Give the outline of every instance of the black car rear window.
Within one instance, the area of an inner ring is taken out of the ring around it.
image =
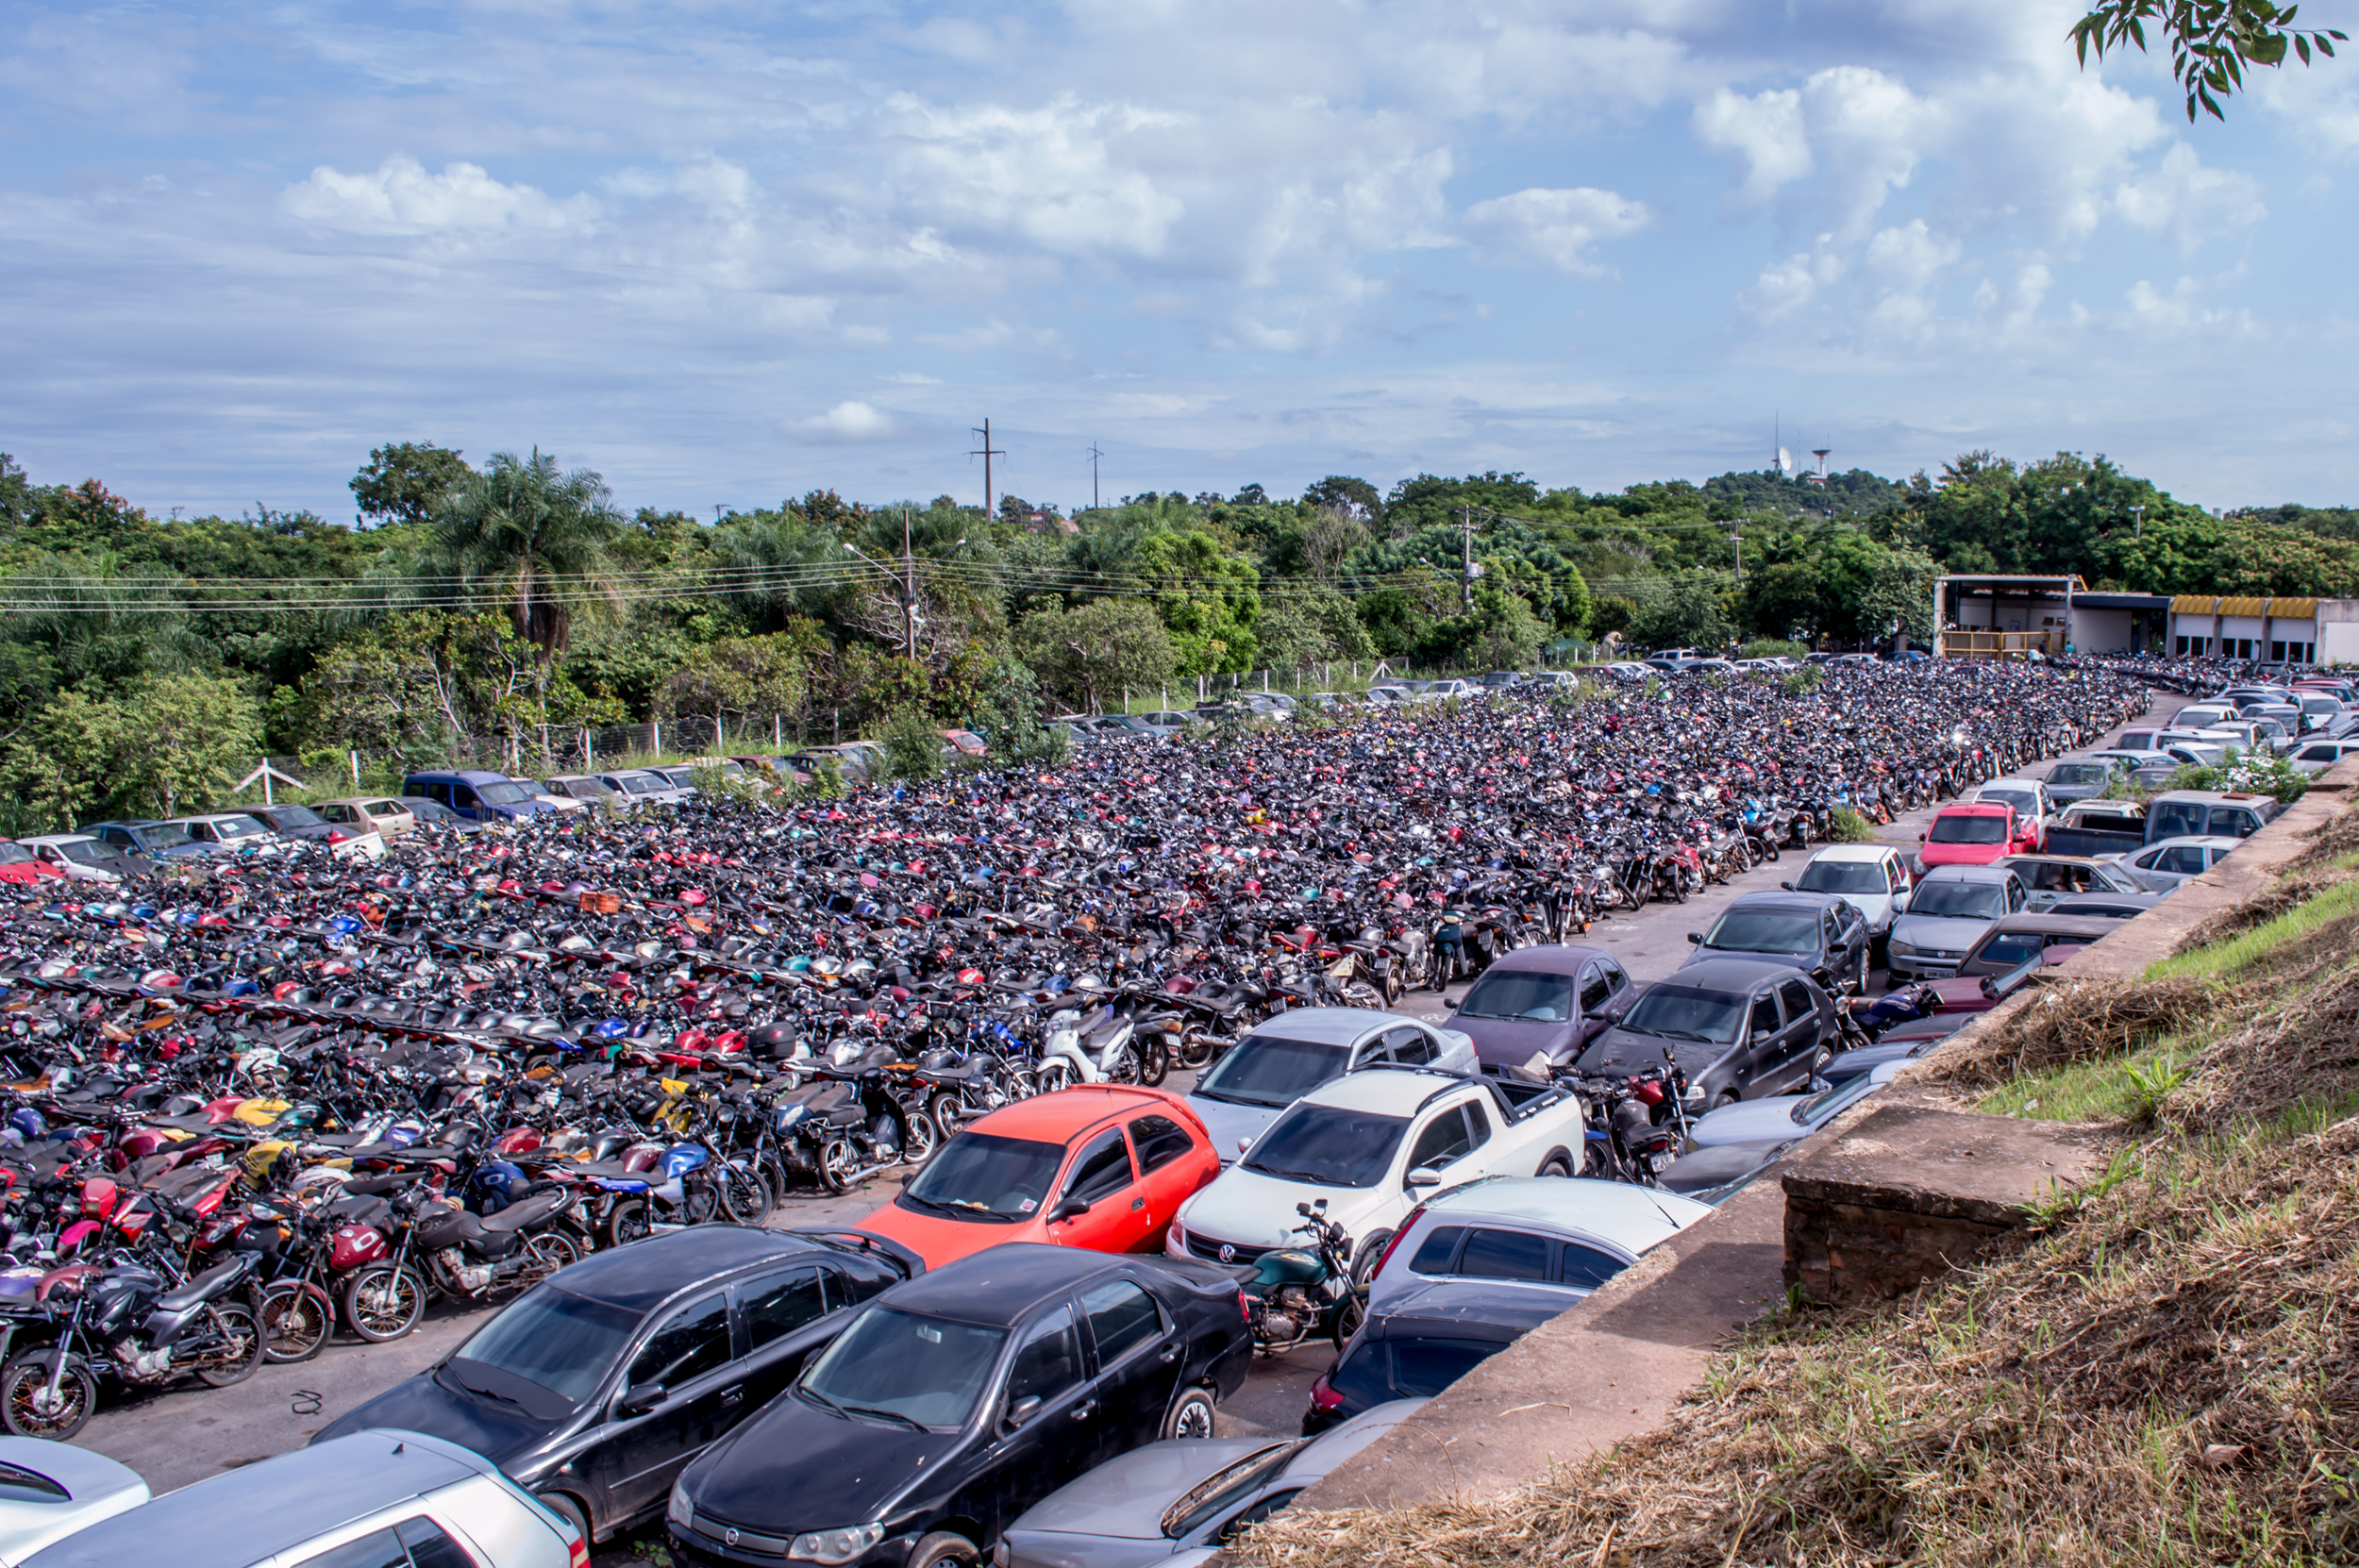
[[[1418,1339],[1389,1342],[1393,1354],[1392,1386],[1400,1395],[1413,1397],[1435,1395],[1504,1346],[1495,1343],[1447,1339]]]
[[[1353,1408],[1363,1410],[1394,1399],[1386,1367],[1390,1347],[1384,1341],[1363,1341],[1331,1370],[1328,1382]]]

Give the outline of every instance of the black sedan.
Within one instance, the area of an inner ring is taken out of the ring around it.
[[[483,1455],[594,1541],[657,1511],[685,1465],[782,1390],[854,1316],[845,1310],[923,1271],[915,1256],[878,1239],[708,1225],[631,1243],[566,1267],[505,1309],[442,1361],[323,1427],[315,1443],[369,1427],[394,1427],[448,1439]]]
[[[1708,932],[1688,934],[1697,950],[1684,967],[1722,957],[1756,958],[1828,977],[1831,987],[1865,994],[1872,934],[1862,911],[1839,895],[1784,892],[1746,893],[1733,901]]]
[[[1799,1092],[1812,1078],[1836,1031],[1832,999],[1815,982],[1784,964],[1751,959],[1715,958],[1695,961],[1645,991],[1621,1020],[1591,1043],[1575,1063],[1579,1072],[1608,1076],[1634,1074],[1675,1059],[1688,1078],[1687,1102],[1692,1113],[1741,1099]]]
[[[1050,1493],[1112,1457],[1165,1437],[1211,1437],[1213,1407],[1242,1384],[1253,1352],[1235,1276],[1210,1264],[1008,1243],[946,1265],[874,1300],[783,1396],[690,1467],[672,1495],[669,1517],[675,1560],[711,1568],[770,1568],[788,1559],[837,1568],[976,1568],[1009,1522]]]

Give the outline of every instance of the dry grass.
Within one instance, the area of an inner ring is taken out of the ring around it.
[[[2284,870],[2291,875],[2320,869],[2359,851],[2359,809],[2345,808],[2311,831],[2309,846],[2285,864]]]
[[[1539,1483],[1478,1506],[1280,1515],[1250,1537],[1244,1555],[1264,1568],[1494,1567],[1555,1564],[1728,1568],[1730,1564],[1925,1565],[2351,1562],[2359,1549],[2359,1122],[2290,1142],[2268,1134],[2147,1149],[2139,1171],[2017,1254],[1865,1312],[1806,1315],[1766,1326],[1716,1365],[1709,1382],[1667,1428]]]
[[[2133,1050],[2154,1038],[2186,1031],[2236,1002],[2238,990],[2215,980],[2183,977],[2160,981],[2090,981],[2044,984],[2023,1006],[1980,1040],[1928,1059],[1933,1078],[1966,1091],[1983,1091],[2016,1077]]]
[[[2231,909],[2221,911],[2189,930],[2177,950],[2183,954],[2209,947],[2265,926],[2338,884],[2353,879],[2351,873],[2327,864],[2283,876],[2256,895]]]

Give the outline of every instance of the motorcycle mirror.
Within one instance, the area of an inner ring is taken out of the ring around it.
[[[1403,1185],[1412,1190],[1439,1187],[1443,1178],[1438,1172],[1429,1167],[1418,1167],[1408,1172]]]
[[[633,1385],[626,1391],[618,1404],[618,1414],[627,1418],[646,1414],[664,1402],[667,1392],[663,1384]]]
[[[1779,884],[1782,890],[1786,891],[1795,891],[1794,883],[1790,880],[1783,880]]]
[[[1082,1215],[1089,1211],[1091,1206],[1088,1201],[1076,1197],[1068,1197],[1060,1204],[1050,1217],[1052,1223]]]
[[[1296,1204],[1296,1209],[1298,1215],[1305,1217],[1309,1217],[1313,1211],[1311,1206],[1306,1200]]]

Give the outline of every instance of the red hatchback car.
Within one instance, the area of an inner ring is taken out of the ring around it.
[[[1968,802],[1942,807],[1924,835],[1914,869],[1920,877],[1926,870],[1942,865],[1988,865],[2008,855],[2035,852],[2040,837],[2037,822],[2017,818],[2012,807],[1993,802]]]
[[[32,851],[12,841],[0,840],[0,881],[27,884],[62,879],[63,875],[39,859]]]
[[[1220,1174],[1220,1162],[1207,1128],[1176,1092],[1110,1083],[1075,1087],[1020,1101],[978,1119],[950,1139],[895,1199],[861,1220],[859,1228],[903,1243],[935,1269],[1002,1242],[1046,1243],[1110,1252],[1160,1251],[1165,1231],[1184,1201]]]

